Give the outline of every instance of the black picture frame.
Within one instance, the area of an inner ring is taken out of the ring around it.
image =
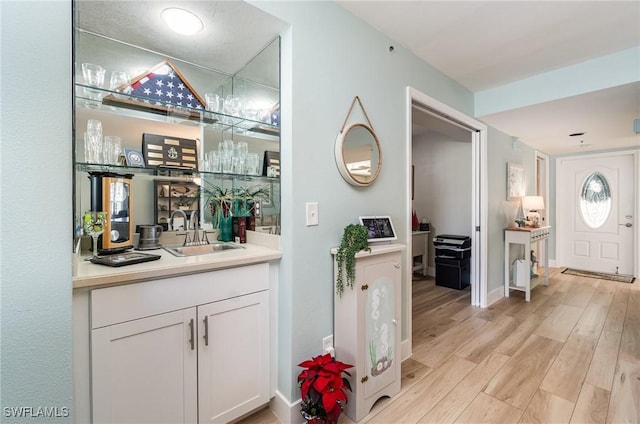
[[[280,153],[273,151],[264,151],[263,172],[263,176],[274,177],[280,177]],[[275,169],[275,175],[269,175],[268,169],[271,167]]]

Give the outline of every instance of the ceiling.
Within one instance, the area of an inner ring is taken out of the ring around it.
[[[232,75],[244,68],[254,57],[283,32],[287,25],[278,19],[243,1],[157,0],[116,1],[112,0],[80,0],[75,2],[76,21],[78,27],[118,40],[135,40],[135,45],[172,57],[179,51],[179,59]],[[184,36],[171,31],[160,18],[161,11],[169,7],[179,7],[195,13],[204,23],[204,30],[192,36]],[[271,86],[277,86],[280,74],[268,75],[263,70],[254,74],[265,81],[259,81]],[[270,70],[278,67],[268,66]]]
[[[338,4],[405,47],[437,69],[473,92],[488,90],[640,45],[640,1],[355,1],[337,0]],[[640,136],[633,133],[633,120],[640,117],[640,62],[637,82],[498,113],[475,117],[489,125],[517,138],[539,150],[551,154],[634,146],[640,146]],[[582,137],[569,137],[569,133],[584,132]]]
[[[640,1],[367,1],[337,0],[339,5],[387,35],[437,69],[473,92],[490,89],[640,45]],[[138,45],[160,53],[177,51],[191,62],[231,74],[238,72],[263,48],[287,27],[285,23],[243,1],[159,0],[120,1],[87,0],[77,2],[78,26],[116,39],[135,40]],[[535,148],[550,154],[640,145],[640,136],[633,133],[633,120],[640,117],[640,63],[638,79],[635,83],[483,116],[476,117],[489,125],[517,138]],[[205,23],[202,33],[188,37],[169,32],[160,19],[160,10],[175,5],[195,12]],[[575,132],[585,132],[583,137],[568,137]],[[277,81],[277,74],[267,79]]]

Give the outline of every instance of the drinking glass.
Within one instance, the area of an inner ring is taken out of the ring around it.
[[[110,90],[127,94],[131,93],[131,87],[129,84],[129,78],[127,73],[123,71],[114,71],[111,73],[110,84]]]
[[[87,130],[86,130],[88,134],[95,134],[102,135],[102,122],[99,120],[93,119],[89,119],[87,122]]]
[[[232,140],[226,139],[219,143],[219,148],[222,152],[223,153],[227,153],[231,154],[233,153],[234,145],[234,141]]]
[[[224,152],[223,152],[221,156],[221,169],[223,173],[232,173],[233,167],[232,168],[233,163],[232,161],[233,157],[230,153]]]
[[[107,218],[107,212],[103,211],[86,211],[83,216],[83,227],[84,233],[92,238],[92,257],[85,260],[98,257],[97,244],[98,238],[104,231],[104,225]]]
[[[259,157],[257,153],[248,153],[246,161],[246,173],[249,175],[258,175],[259,171]]]
[[[105,136],[104,139],[103,154],[105,163],[108,164],[119,165],[119,158],[122,151],[122,144],[121,137],[117,136]]]
[[[219,152],[215,151],[213,151],[209,154],[211,154],[211,161],[210,165],[211,167],[210,171],[220,173],[222,170],[221,156]]]
[[[220,98],[217,94],[213,93],[205,93],[206,110],[217,113],[220,112]]]
[[[105,69],[98,65],[90,63],[82,63],[82,70],[86,86],[100,88],[104,85]],[[94,108],[99,108],[102,95],[100,90],[89,88],[85,88],[84,91],[87,98],[89,99],[86,103],[87,106]]]
[[[102,163],[103,150],[102,135],[100,134],[86,132],[84,133],[85,155],[85,161],[88,163]]]
[[[90,63],[83,63],[82,66],[83,75],[86,85],[99,88],[103,86],[105,74],[105,69],[98,65]]]
[[[233,95],[227,95],[224,101],[225,114],[233,116],[237,116],[241,108],[241,102],[240,98],[231,96]]]

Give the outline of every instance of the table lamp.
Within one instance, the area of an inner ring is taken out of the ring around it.
[[[541,196],[522,196],[522,207],[526,212],[525,216],[528,222],[531,227],[540,227],[540,216],[539,211],[544,209],[544,198]]]

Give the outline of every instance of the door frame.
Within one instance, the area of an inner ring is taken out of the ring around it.
[[[421,105],[438,115],[443,120],[459,126],[463,126],[469,129],[472,135],[472,222],[470,226],[470,231],[474,253],[471,258],[471,305],[486,308],[488,299],[487,266],[488,221],[487,216],[488,205],[487,164],[487,126],[481,122],[419,91],[409,86],[406,90],[406,138],[405,142],[406,154],[405,179],[406,177],[407,198],[405,216],[410,217],[412,213],[412,198],[411,194],[412,184],[412,111],[414,103]],[[411,286],[412,276],[412,258],[409,252],[405,260],[405,268],[407,277],[405,283],[404,322],[406,322],[407,336],[402,345],[402,358],[406,359],[412,355],[412,290]],[[405,229],[405,239],[409,244],[412,239],[411,219]]]
[[[575,155],[566,155],[555,158],[555,176],[557,179],[562,160],[574,160],[610,157],[631,155],[633,159],[633,172],[635,185],[634,190],[634,213],[633,223],[635,230],[633,233],[633,276],[640,279],[640,182],[640,150],[619,150],[617,151]],[[563,259],[560,247],[563,234],[562,229],[556,225],[556,236],[554,254],[558,266],[563,267]],[[558,191],[558,185],[556,181],[554,197],[556,199],[554,220],[557,225],[559,215],[559,208],[557,207]]]

